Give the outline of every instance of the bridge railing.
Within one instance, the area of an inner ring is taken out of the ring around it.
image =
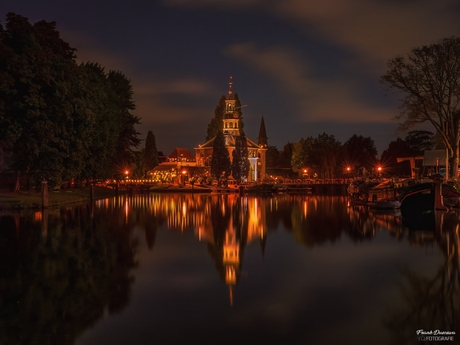
[[[330,179],[288,179],[284,180],[284,183],[291,183],[310,184],[349,184],[354,181],[353,180],[352,178],[334,178]]]

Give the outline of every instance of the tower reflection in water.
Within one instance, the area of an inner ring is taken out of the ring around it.
[[[121,197],[116,200],[107,200],[96,202],[96,207],[108,209],[115,209],[120,208],[124,210],[125,223],[130,223],[132,219],[138,219],[147,218],[144,220],[146,229],[150,227],[157,228],[161,224],[166,223],[167,227],[174,231],[193,231],[199,241],[206,241],[208,245],[208,250],[214,261],[219,274],[222,279],[229,287],[230,303],[233,303],[233,286],[237,284],[240,274],[244,249],[250,242],[259,241],[263,252],[268,230],[266,212],[275,211],[279,201],[273,198],[241,197],[235,194],[223,195],[172,194],[166,197],[153,194],[148,196]]]

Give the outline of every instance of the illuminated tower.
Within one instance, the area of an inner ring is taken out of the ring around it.
[[[239,105],[233,92],[233,77],[230,78],[228,90],[228,94],[225,99],[225,108],[222,116],[223,126],[223,132],[225,139],[225,144],[231,158],[236,145],[235,138],[241,135],[241,117],[239,108],[244,107]],[[262,120],[259,136],[259,144],[246,137],[246,142],[248,150],[248,157],[250,164],[249,173],[247,179],[248,182],[254,182],[265,178],[266,168],[265,169],[266,160],[265,158],[268,147],[264,121],[262,117]],[[203,167],[209,168],[211,164],[215,137],[202,144],[195,148],[196,154],[196,166]]]
[[[239,113],[236,108],[236,100],[233,94],[232,86],[233,86],[232,76],[230,76],[228,95],[225,101],[225,112],[223,116],[223,132],[226,137],[231,136],[240,136],[240,118]]]

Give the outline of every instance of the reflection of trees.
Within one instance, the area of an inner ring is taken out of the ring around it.
[[[400,214],[398,210],[381,210],[371,209],[365,206],[349,206],[348,210],[349,218],[349,225],[346,230],[348,234],[354,242],[357,242],[365,240],[371,240],[380,229],[383,229],[389,231],[391,235],[398,239],[402,239],[404,233]]]
[[[0,344],[73,344],[79,335],[103,316],[105,310],[114,313],[123,310],[127,305],[133,280],[130,272],[135,265],[134,256],[137,244],[132,240],[130,229],[119,224],[116,213],[104,212],[92,218],[90,207],[77,207],[60,211],[51,211],[47,219],[40,219],[41,211],[21,219],[17,229],[12,230],[11,217],[5,216],[1,218],[1,249],[12,248],[11,250],[0,251],[0,262],[7,263],[8,270],[0,270]],[[46,232],[41,232],[41,223],[48,221]]]
[[[322,197],[310,197],[306,199],[298,198],[300,201],[293,204],[291,213],[292,225],[292,231],[295,238],[300,242],[310,247],[327,242],[333,242],[338,239],[344,226],[344,222],[346,213],[346,207],[341,202],[337,202],[339,197]]]
[[[455,331],[457,335],[453,336],[457,342],[460,332],[460,321],[458,317],[460,313],[460,285],[459,218],[456,213],[451,212],[440,215],[443,217],[437,229],[432,229],[434,236],[445,254],[445,260],[434,277],[428,278],[407,269],[403,271],[406,282],[401,288],[404,304],[394,308],[384,321],[384,325],[390,330],[395,344],[401,344],[418,343],[415,331],[421,329],[428,331],[432,330]]]
[[[266,201],[266,209],[264,216],[268,229],[276,229],[281,223],[283,228],[292,232],[297,241],[310,247],[328,242],[333,242],[339,238],[341,233],[348,225],[346,205],[343,197],[329,196],[282,195],[280,195]]]

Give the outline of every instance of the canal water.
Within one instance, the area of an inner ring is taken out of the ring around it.
[[[377,212],[361,207],[351,207],[345,197],[279,195],[267,197],[228,195],[152,194],[139,196],[121,196],[117,198],[41,211],[25,211],[0,214],[0,345],[59,344],[94,345],[185,344],[420,344],[418,332],[450,332],[455,344],[460,342],[458,229],[459,217],[455,211],[433,214],[433,220],[414,227],[396,211]],[[431,338],[423,343],[438,343]]]

